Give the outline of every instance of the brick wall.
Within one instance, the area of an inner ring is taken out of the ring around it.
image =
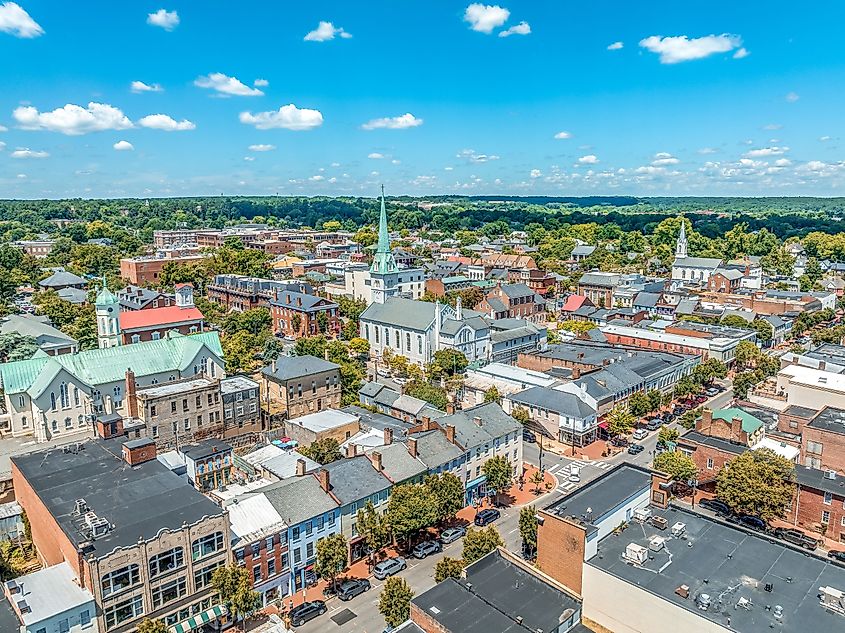
[[[683,440],[679,445],[680,449],[687,454],[689,446],[692,450],[688,453],[697,466],[698,472],[698,479],[702,484],[710,482],[714,479],[725,465],[737,457],[736,453],[721,450],[711,446],[687,440]]]
[[[538,525],[537,546],[537,567],[546,574],[554,579],[579,596],[582,594],[582,580],[586,542],[586,533],[583,528],[570,521],[540,510],[540,515],[543,519],[542,523]]]
[[[442,626],[433,618],[421,608],[417,605],[411,602],[410,609],[410,619],[420,628],[426,633],[450,633],[446,628]]]
[[[800,434],[803,432],[804,426],[813,418],[807,418],[796,415],[791,415],[785,412],[780,412],[778,416],[778,430],[785,433]]]
[[[747,445],[749,440],[748,434],[742,431],[742,420],[737,417],[729,421],[724,419],[714,419],[711,410],[705,409],[696,424],[696,430],[701,434]]]
[[[842,525],[842,520],[845,515],[845,495],[833,495],[829,504],[824,503],[824,492],[803,487],[796,491],[791,508],[786,512],[792,524],[804,529],[809,533],[821,534],[823,512],[829,512],[829,521],[827,530],[824,532],[824,536],[833,540],[845,543],[845,529]]]
[[[815,468],[835,470],[840,473],[845,473],[845,435],[809,426],[805,426],[802,433],[801,444],[800,462],[804,465],[810,465]],[[818,444],[822,445],[819,450]]]

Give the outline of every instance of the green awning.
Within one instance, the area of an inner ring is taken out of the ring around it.
[[[188,633],[193,630],[226,614],[228,610],[222,605],[216,605],[211,608],[169,628],[170,633]]]

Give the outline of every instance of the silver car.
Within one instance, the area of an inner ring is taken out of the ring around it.
[[[405,559],[401,557],[393,557],[376,564],[373,570],[374,577],[380,580],[383,580],[405,569],[407,566]]]
[[[440,535],[439,541],[444,544],[449,544],[465,536],[466,532],[465,528],[459,527],[454,527],[444,530]]]

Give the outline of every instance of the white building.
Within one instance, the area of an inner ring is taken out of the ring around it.
[[[373,302],[373,281],[370,269],[366,265],[354,264],[346,267],[343,272],[344,280],[343,284],[326,284],[324,288],[331,297],[344,296],[359,300],[363,299],[368,305]],[[412,299],[419,299],[423,296],[425,289],[425,274],[422,268],[407,268],[397,267],[396,278],[394,282],[398,288],[398,295]]]
[[[715,270],[722,264],[722,260],[714,258],[688,257],[688,244],[685,232],[685,225],[682,219],[680,232],[677,242],[671,277],[673,287],[686,284],[705,285]]]

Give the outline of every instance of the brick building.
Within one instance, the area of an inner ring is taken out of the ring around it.
[[[97,608],[92,617],[100,631],[129,633],[145,618],[162,620],[169,628],[181,623],[187,631],[189,618],[198,618],[212,622],[224,618],[225,608],[219,603],[209,581],[214,570],[228,562],[230,541],[228,513],[191,487],[156,459],[155,444],[144,440],[125,441],[121,439],[88,441],[74,450],[35,452],[12,458],[12,473],[17,499],[31,520],[33,542],[44,565],[68,564],[75,576],[75,584],[91,592]]]
[[[809,467],[817,469],[833,470],[841,474],[845,474],[845,410],[833,407],[826,407],[803,426],[801,433],[801,463]]]
[[[215,275],[212,283],[207,285],[206,292],[208,300],[221,306],[228,310],[243,311],[260,307],[269,307],[277,291],[292,290],[300,293],[311,294],[311,287],[306,283],[295,281],[280,281],[269,279],[230,274]]]
[[[332,301],[318,296],[289,290],[285,290],[276,293],[270,304],[272,323],[274,333],[292,337],[309,336],[324,332],[331,336],[338,335],[341,326],[338,310],[338,305]]]
[[[540,295],[523,283],[498,285],[490,291],[476,308],[476,310],[494,319],[513,318],[525,319],[534,323],[544,323],[546,319],[546,302]]]
[[[341,399],[340,365],[311,356],[283,356],[261,370],[261,388],[263,395],[263,406],[271,422],[292,418],[328,408],[339,408]]]
[[[176,249],[168,251],[161,251],[155,255],[120,259],[120,276],[132,285],[158,285],[161,272],[168,263],[183,264],[197,263],[203,260],[206,255]]]

